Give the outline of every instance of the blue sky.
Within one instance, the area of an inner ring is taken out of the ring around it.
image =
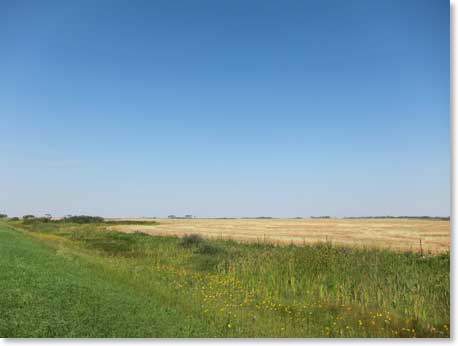
[[[12,215],[50,213],[54,215],[85,214],[108,216],[157,216],[191,214],[203,217],[233,216],[268,216],[288,217],[318,215],[347,216],[372,215],[450,215],[450,65],[449,2],[444,0],[258,1],[20,1],[0,2],[0,151],[0,210]]]

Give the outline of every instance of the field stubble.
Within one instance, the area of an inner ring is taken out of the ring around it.
[[[356,247],[371,247],[403,251],[412,251],[429,253],[437,253],[450,251],[450,220],[395,219],[155,219],[160,223],[156,225],[121,225],[111,226],[112,230],[127,232],[138,232],[156,235],[173,235],[181,237],[187,234],[198,234],[209,239],[229,239],[242,242],[258,242],[280,244],[288,244],[292,243],[296,245],[330,242],[336,245]],[[132,220],[147,220],[145,219],[128,219]]]

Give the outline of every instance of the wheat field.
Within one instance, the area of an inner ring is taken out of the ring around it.
[[[230,239],[243,242],[264,242],[280,244],[288,244],[293,243],[297,245],[321,242],[331,242],[336,245],[342,246],[383,248],[395,250],[438,253],[450,251],[450,220],[408,219],[269,219],[198,219],[154,219],[160,223],[156,225],[120,225],[112,226],[111,229],[125,232],[140,232],[149,234],[182,236],[195,233],[211,239]],[[134,220],[148,220],[146,219],[130,219]]]

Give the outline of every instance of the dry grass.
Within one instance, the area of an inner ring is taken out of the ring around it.
[[[186,234],[196,233],[208,238],[220,238],[241,241],[303,244],[329,241],[337,245],[387,248],[395,250],[405,250],[420,251],[420,239],[424,252],[438,253],[450,250],[450,221],[425,220],[413,219],[157,219],[159,225],[114,225],[110,229],[127,232],[142,232],[150,234],[182,236]]]

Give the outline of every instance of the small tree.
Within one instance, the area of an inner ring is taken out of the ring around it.
[[[26,215],[24,215],[23,218],[24,220],[31,219],[35,218],[35,216],[30,214]]]
[[[3,213],[0,213],[0,219],[3,219],[8,217],[8,215]]]

